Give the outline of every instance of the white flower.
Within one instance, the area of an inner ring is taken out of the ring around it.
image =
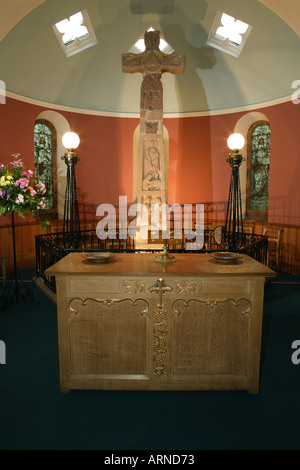
[[[14,201],[18,204],[25,202],[24,201],[24,196],[20,194],[19,194],[16,200]]]

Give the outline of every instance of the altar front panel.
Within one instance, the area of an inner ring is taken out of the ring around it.
[[[201,375],[236,374],[245,375],[246,370],[247,347],[249,324],[249,317],[243,313],[242,301],[238,307],[230,299],[213,306],[193,300],[186,308],[181,309],[180,315],[174,317],[172,321],[171,376],[186,376],[190,375],[197,376]]]
[[[70,374],[94,374],[100,376],[123,377],[136,376],[148,377],[149,373],[148,368],[147,348],[148,338],[148,321],[146,317],[142,317],[137,308],[129,308],[118,302],[109,308],[102,304],[95,305],[92,300],[86,302],[86,306],[82,306],[80,301],[71,301],[72,308],[76,307],[78,313],[70,319],[69,329],[71,352]]]
[[[189,260],[194,263],[189,270],[185,262],[171,267],[156,266],[153,255],[138,255],[137,272],[128,267],[128,254],[116,255],[114,268],[117,272],[119,262],[120,274],[116,275],[112,266],[92,266],[84,264],[77,255],[76,264],[67,272],[60,262],[49,270],[56,270],[60,364],[60,385],[62,393],[74,389],[165,390],[246,390],[255,393],[259,390],[259,370],[264,287],[265,278],[275,274],[270,270],[245,256],[243,267],[215,266],[206,255],[193,255]]]

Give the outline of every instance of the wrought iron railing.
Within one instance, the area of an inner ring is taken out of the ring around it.
[[[134,240],[130,237],[124,240],[118,238],[118,233],[116,233],[116,238],[102,240],[98,238],[95,230],[80,231],[80,246],[76,250],[70,249],[64,247],[62,232],[36,236],[36,276],[42,278],[47,286],[53,291],[56,292],[55,282],[55,278],[47,276],[45,272],[47,269],[68,254],[75,251],[80,252],[106,251],[113,252],[137,252],[141,251],[158,252],[162,249],[155,249],[155,244],[153,249],[149,250],[137,250],[134,244]],[[239,252],[244,253],[255,259],[263,264],[267,263],[267,237],[259,235],[249,234],[240,234],[240,247]],[[198,250],[190,250],[186,249],[186,242],[184,238],[178,248],[170,239],[168,242],[168,251],[171,253],[209,253],[219,251],[230,251],[223,241],[216,241],[215,230],[204,230],[204,244],[202,248]]]

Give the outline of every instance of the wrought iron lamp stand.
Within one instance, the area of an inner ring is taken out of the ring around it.
[[[80,160],[74,150],[75,149],[69,149],[61,159],[64,159],[67,166],[67,178],[65,194],[63,229],[63,237],[64,247],[70,249],[75,249],[79,246],[80,238],[80,226],[78,204],[76,182],[75,169],[76,163]]]
[[[225,228],[225,242],[228,248],[233,251],[236,251],[240,249],[242,244],[243,226],[242,206],[241,195],[240,178],[239,169],[242,163],[245,159],[239,154],[239,150],[233,150],[228,159],[227,160],[231,168],[231,175],[228,201]]]

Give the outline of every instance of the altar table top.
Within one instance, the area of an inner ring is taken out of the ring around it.
[[[111,276],[140,274],[147,275],[156,275],[158,276],[166,274],[175,276],[179,274],[186,276],[252,276],[275,277],[276,273],[268,267],[248,256],[243,254],[242,259],[230,264],[218,262],[209,254],[190,253],[186,254],[182,253],[174,254],[176,261],[171,263],[167,263],[163,262],[159,263],[154,260],[159,253],[115,253],[115,256],[105,263],[98,263],[87,261],[80,252],[75,252],[68,255],[46,270],[46,274],[50,276],[68,275],[80,275],[84,274],[93,275],[107,275]]]

